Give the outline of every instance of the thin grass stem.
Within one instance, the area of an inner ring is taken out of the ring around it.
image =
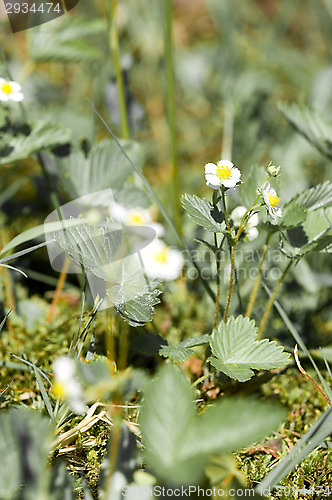
[[[120,111],[121,125],[121,134],[123,139],[128,140],[130,136],[126,105],[126,101],[122,71],[121,66],[119,43],[116,21],[117,19],[117,0],[108,0],[109,16],[109,45],[113,60],[118,94],[118,99]]]
[[[178,146],[176,120],[176,105],[175,90],[174,71],[173,54],[172,31],[172,0],[164,0],[165,14],[165,41],[166,85],[166,98],[170,143],[172,167],[172,185],[173,209],[176,228],[180,235],[182,234],[181,219],[180,190],[179,183],[178,156]]]
[[[272,234],[273,233],[268,233],[264,246],[262,254],[260,261],[258,272],[252,292],[249,301],[246,312],[246,317],[249,317],[251,313],[257,294],[258,291],[262,273],[264,262],[268,248],[269,242],[271,238]]]
[[[293,263],[293,262],[294,261],[290,260],[284,271],[277,284],[270,298],[263,315],[262,320],[260,325],[257,339],[260,340],[262,336],[267,320],[275,299],[278,293],[280,287],[285,277]]]

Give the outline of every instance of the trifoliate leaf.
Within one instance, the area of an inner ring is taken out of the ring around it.
[[[266,339],[260,341],[256,340],[258,331],[253,320],[239,316],[237,318],[231,317],[227,323],[221,322],[218,327],[213,333],[210,342],[211,349],[215,357],[208,358],[209,362],[216,368],[232,378],[243,382],[249,380],[254,374],[253,369],[274,369],[286,365],[289,359],[289,354],[285,353],[281,346],[277,346],[276,342],[271,342]]]
[[[222,223],[218,222],[213,218],[212,213],[214,209],[213,205],[210,202],[195,195],[184,194],[181,199],[183,206],[187,213],[195,223],[201,226],[205,229],[212,232],[221,233],[225,230],[225,224],[223,221]]]
[[[324,155],[331,159],[332,159],[332,123],[327,120],[321,113],[307,107],[302,107],[295,104],[279,104],[279,108],[291,125]]]

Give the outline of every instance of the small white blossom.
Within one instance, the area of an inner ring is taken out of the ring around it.
[[[228,160],[220,160],[217,164],[209,163],[205,165],[205,174],[206,184],[213,189],[218,190],[222,185],[226,188],[234,188],[240,180],[241,174],[240,170],[236,168],[232,162]]]
[[[20,91],[22,90],[21,85],[16,82],[12,81],[9,81],[2,78],[0,78],[0,101],[7,102],[11,100],[12,101],[19,102],[23,100],[24,96],[22,92]]]
[[[252,241],[253,239],[257,238],[258,234],[257,226],[259,222],[258,215],[255,213],[249,217],[244,230],[245,237],[248,241]],[[246,207],[242,206],[237,206],[232,212],[230,216],[233,222],[234,228],[239,228],[243,217],[247,211]]]
[[[111,216],[118,221],[128,226],[133,225],[148,226],[155,230],[157,237],[163,236],[164,233],[164,229],[162,225],[153,221],[149,210],[138,207],[133,207],[129,208],[119,203],[113,202],[109,208]]]
[[[278,197],[276,192],[267,181],[263,186],[262,189],[262,194],[264,202],[272,219],[275,221],[277,217],[281,217],[282,215],[282,210],[278,207],[279,201],[279,197]]]
[[[179,277],[181,274],[184,262],[180,251],[175,248],[169,247],[161,239],[155,239],[147,246],[140,251],[140,256],[141,256],[146,274],[149,278],[154,279],[173,280]]]
[[[75,375],[76,368],[75,363],[72,359],[62,356],[54,360],[53,369],[55,377],[55,382],[53,386],[53,390],[55,394],[65,400],[72,409],[74,413],[82,415],[86,412],[87,408],[83,400],[83,392],[80,384]]]

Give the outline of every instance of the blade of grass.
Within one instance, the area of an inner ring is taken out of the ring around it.
[[[178,149],[176,119],[176,105],[175,90],[174,73],[173,54],[172,31],[172,0],[164,0],[164,8],[165,20],[164,27],[165,35],[166,89],[166,98],[168,121],[168,123],[171,153],[172,171],[172,187],[173,209],[176,227],[179,234],[182,235],[181,220],[180,189],[179,184],[178,157]]]
[[[283,308],[282,307],[279,302],[275,300],[274,305],[278,311],[285,325],[288,329],[292,335],[297,344],[301,347],[302,351],[307,355],[311,362],[324,388],[325,392],[330,400],[332,400],[332,391],[324,377],[322,375],[319,369],[302,339]],[[263,282],[263,286],[270,297],[272,296],[272,293],[267,286]]]
[[[55,421],[52,406],[48,395],[41,377],[38,371],[36,366],[32,363],[37,383],[37,384],[39,388],[48,413],[53,423],[55,423]]]

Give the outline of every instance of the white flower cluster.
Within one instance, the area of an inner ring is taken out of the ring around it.
[[[256,238],[257,238],[258,234],[258,230],[256,226],[257,226],[259,222],[258,215],[255,213],[249,217],[244,230],[245,239],[251,241]],[[233,226],[238,229],[240,227],[241,223],[243,217],[247,211],[246,207],[242,206],[237,206],[232,212],[230,216],[233,222]]]

